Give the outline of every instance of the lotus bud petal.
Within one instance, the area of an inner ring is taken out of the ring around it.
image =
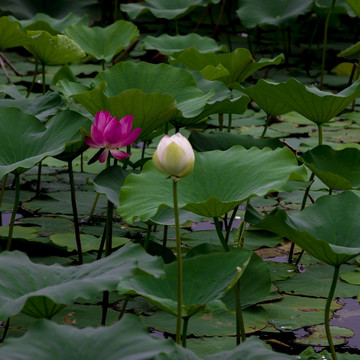
[[[161,139],[153,156],[153,163],[157,170],[176,178],[180,178],[188,176],[193,171],[195,156],[191,145],[187,139],[179,133],[177,133],[170,137],[166,135]]]

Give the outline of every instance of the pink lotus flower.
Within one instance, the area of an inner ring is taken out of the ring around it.
[[[137,128],[131,131],[133,120],[133,115],[124,116],[119,122],[116,117],[112,118],[109,111],[101,111],[96,114],[94,123],[91,127],[91,137],[85,136],[85,142],[92,148],[104,148],[104,151],[100,154],[99,160],[101,163],[105,162],[108,156],[109,150],[113,157],[119,160],[130,157],[132,153],[128,153],[118,150],[118,148],[130,145],[137,139],[141,131],[141,128]]]

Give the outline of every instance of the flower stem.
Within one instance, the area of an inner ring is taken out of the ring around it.
[[[232,124],[232,115],[230,112],[228,115],[228,127],[227,132],[229,133],[231,132]]]
[[[163,247],[166,247],[167,245],[168,229],[168,225],[164,225],[163,237],[162,241],[163,239]]]
[[[327,38],[329,23],[330,18],[336,1],[337,0],[333,0],[330,8],[326,18],[324,30],[323,47],[322,58],[321,71],[320,84],[320,88],[321,90],[323,86],[325,67],[325,62],[327,46]]]
[[[3,182],[1,187],[0,196],[0,208],[1,208],[3,196],[5,191],[6,185],[8,178],[8,174],[6,174],[3,179]]]
[[[222,231],[218,218],[219,217],[215,217],[213,218],[217,233],[223,247],[225,251],[229,251],[229,248],[227,244],[223,234]]]
[[[68,161],[69,179],[70,181],[71,199],[73,213],[73,217],[75,230],[75,236],[77,248],[79,266],[83,263],[82,253],[82,249],[80,235],[80,230],[78,218],[76,201],[75,188],[75,184],[73,170],[72,161]]]
[[[93,215],[95,211],[96,206],[100,195],[100,193],[97,193],[94,199],[93,204],[88,217],[87,221],[88,223],[90,222]]]
[[[7,243],[6,250],[10,252],[11,247],[13,232],[16,215],[18,208],[19,204],[20,192],[20,181],[19,174],[15,174],[15,197],[14,202],[13,209],[9,226],[9,230]]]
[[[187,331],[189,319],[189,317],[184,317],[184,320],[182,334],[182,345],[185,349],[186,348],[187,338]]]
[[[30,86],[27,92],[26,97],[27,98],[28,98],[33,88],[37,74],[38,68],[38,60],[36,59],[34,72],[33,75],[32,81]]]
[[[126,294],[126,296],[121,308],[121,310],[119,315],[118,322],[122,318],[125,312],[128,302],[130,298],[130,295],[128,294]]]
[[[334,296],[335,290],[337,283],[338,277],[339,275],[340,265],[336,265],[334,271],[333,278],[331,286],[327,300],[325,308],[325,330],[330,349],[333,360],[337,360],[337,357],[332,339],[330,329],[329,319],[330,317],[330,309],[332,300]]]
[[[240,297],[240,284],[239,279],[234,286],[235,294],[236,315],[236,345],[238,345],[242,342],[246,341],[246,336],[244,323],[241,306]]]
[[[149,245],[151,232],[151,226],[150,221],[147,226],[147,230],[146,237],[144,243],[144,249],[147,251]]]
[[[177,311],[176,334],[176,343],[179,344],[181,343],[182,311],[183,292],[182,289],[182,268],[181,245],[180,233],[179,214],[178,206],[177,187],[177,183],[176,179],[173,179],[173,196],[174,212],[176,232],[176,240],[177,274]]]
[[[44,62],[40,63],[42,64],[42,93],[44,96],[46,88],[45,72],[45,64]]]
[[[267,113],[265,121],[265,125],[262,133],[260,137],[263,138],[264,138],[268,128],[270,119],[269,113],[268,115]]]

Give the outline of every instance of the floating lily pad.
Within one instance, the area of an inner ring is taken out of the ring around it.
[[[341,279],[350,284],[356,285],[360,285],[360,272],[355,270],[354,272],[343,272],[340,277],[341,277]],[[359,289],[359,294],[360,292],[360,287]]]
[[[13,233],[13,238],[15,238],[29,240],[36,238],[38,235],[37,228],[33,227],[14,226]],[[1,226],[0,229],[0,238],[5,239],[3,240],[7,239],[7,238],[9,231],[9,226]]]
[[[70,304],[79,298],[90,299],[98,293],[104,290],[113,290],[121,280],[138,272],[144,272],[158,276],[162,274],[162,262],[158,258],[154,258],[144,252],[140,246],[129,243],[111,255],[95,262],[75,267],[63,267],[59,265],[48,266],[32,263],[26,255],[17,251],[11,252],[4,252],[0,254],[1,259],[0,264],[2,275],[0,317],[5,318],[15,315],[21,312],[37,318],[44,317],[50,318],[63,307],[63,304]]]
[[[62,247],[66,247],[69,252],[77,250],[76,242],[75,238],[75,234],[69,233],[57,233],[50,236],[50,240],[57,245]],[[81,244],[83,253],[94,250],[98,250],[100,246],[101,239],[92,235],[88,234],[80,234]],[[120,237],[112,236],[112,247],[117,248],[123,245],[129,241],[129,239]]]
[[[330,146],[322,145],[306,152],[301,158],[307,167],[325,184],[330,188],[334,190],[345,190],[360,189],[360,150],[353,148],[348,148],[341,150],[333,150]]]
[[[192,334],[196,336],[217,336],[236,335],[236,324],[235,313],[222,310],[218,310],[213,312],[201,311],[195,314],[190,320],[188,324],[188,335]],[[266,326],[268,318],[267,312],[259,306],[243,309],[243,313],[246,333],[251,333],[260,330]],[[159,311],[149,317],[142,317],[143,321],[146,325],[163,332],[174,333],[176,328],[176,317],[166,312]],[[235,344],[235,340],[233,337],[233,344]]]
[[[241,135],[223,132],[215,132],[203,133],[194,131],[189,135],[189,140],[194,150],[201,152],[207,151],[218,150],[226,150],[230,148],[235,145],[241,145],[245,148],[248,149],[255,146],[260,149],[267,147],[274,149],[284,147],[284,145],[279,139],[271,138],[255,138],[249,135]]]
[[[322,265],[313,265],[306,268],[306,271],[302,273],[296,273],[296,276],[290,279],[280,281],[275,284],[279,289],[280,292],[284,292],[291,294],[301,295],[315,297],[327,297],[333,276],[333,270],[331,267]],[[347,284],[347,283],[339,279],[336,286],[335,297],[344,298],[356,296],[359,294],[359,287],[356,285]],[[354,266],[345,264],[340,267],[340,277],[342,273],[349,272],[354,269]]]
[[[292,331],[307,326],[324,323],[324,311],[326,300],[299,296],[285,295],[280,301],[276,301],[262,305],[268,313],[269,318],[269,322],[273,324],[278,330],[285,332]],[[331,307],[332,312],[342,307],[335,302],[337,301],[333,301]]]
[[[139,36],[139,31],[133,23],[123,20],[119,20],[104,28],[96,26],[90,27],[85,24],[80,23],[68,26],[66,29],[65,33],[71,38],[80,46],[82,50],[99,60],[104,60],[108,62],[116,55],[128,46]]]
[[[247,150],[240,146],[235,146],[226,151],[216,151],[201,153],[196,155],[194,170],[191,175],[181,180],[178,187],[178,195],[179,207],[205,217],[221,216],[234,208],[248,198],[255,196],[262,196],[271,191],[279,191],[286,186],[287,181],[291,179],[303,179],[303,169],[299,168],[294,154],[287,148],[272,150],[265,148],[261,150],[254,148]],[[147,221],[164,205],[172,207],[171,184],[168,179],[154,168],[151,161],[145,164],[141,174],[137,175],[129,174],[120,192],[120,204],[118,211],[126,222],[130,223],[139,218],[143,221]]]
[[[186,35],[171,36],[167,34],[163,34],[158,37],[148,36],[145,37],[142,43],[145,49],[150,50],[157,50],[165,55],[170,55],[176,52],[182,51],[192,46],[194,46],[199,52],[204,53],[208,53],[221,51],[225,51],[227,50],[225,45],[219,46],[215,40],[209,37],[205,37],[194,33]]]
[[[296,343],[307,345],[320,346],[328,346],[328,341],[326,336],[325,327],[322,325],[318,325],[312,328],[312,333],[309,335],[295,340]],[[334,346],[335,345],[340,345],[345,343],[347,338],[351,337],[355,334],[351,329],[335,326],[331,326],[330,328]]]

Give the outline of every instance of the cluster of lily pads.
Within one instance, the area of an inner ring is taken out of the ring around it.
[[[291,359],[281,335],[303,328],[310,331],[297,344],[320,346],[323,351],[317,354],[311,346],[298,355],[302,359],[356,359],[359,355],[335,351],[353,332],[345,327],[330,326],[332,313],[341,307],[333,297],[349,298],[358,296],[360,253],[359,230],[360,151],[357,138],[347,137],[340,146],[332,133],[358,122],[360,83],[357,72],[345,66],[352,80],[338,91],[324,90],[293,78],[278,82],[266,77],[267,72],[290,60],[290,52],[255,61],[249,49],[240,47],[231,52],[211,38],[195,34],[143,36],[135,21],[150,12],[155,17],[177,21],[199,8],[221,10],[226,1],[182,1],[182,7],[163,1],[148,0],[120,6],[121,12],[133,20],[118,20],[107,26],[89,26],[87,18],[70,14],[59,20],[42,13],[23,21],[11,15],[0,16],[0,59],[4,73],[0,87],[0,209],[4,223],[0,231],[0,309],[1,331],[0,359],[41,359],[56,358],[79,359]],[[192,173],[178,181],[176,214],[170,179],[154,167],[152,156],[163,134],[185,134],[196,153]],[[244,0],[235,13],[247,28],[266,24],[284,29],[298,17],[313,11],[313,1],[293,1],[294,7],[278,17],[267,16],[275,8]],[[182,256],[182,301],[180,314],[177,294],[178,272],[176,257]],[[138,60],[149,51],[157,51],[164,61],[156,63]],[[182,319],[182,347],[173,341],[177,318]],[[351,17],[360,16],[358,1],[346,0]],[[358,42],[339,54],[349,58],[360,51]],[[312,134],[305,145],[287,133]],[[175,247],[175,229],[180,222],[182,249]],[[283,353],[275,352],[252,333],[276,345]],[[335,1],[324,9],[328,21],[335,8]],[[273,256],[287,254],[287,262],[270,261]],[[4,2],[0,9],[12,11],[10,2]],[[324,81],[324,55],[320,78],[321,88]],[[18,74],[18,65],[32,76]],[[206,230],[195,229],[205,224]]]

